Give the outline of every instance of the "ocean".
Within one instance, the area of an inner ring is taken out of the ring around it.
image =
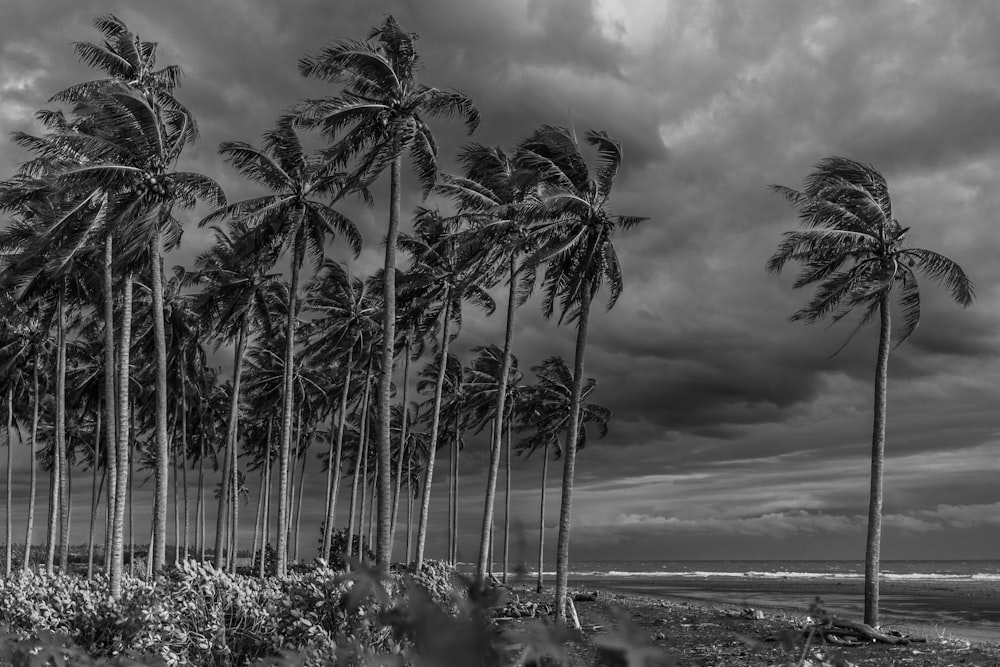
[[[735,578],[778,579],[859,580],[864,578],[864,561],[813,560],[722,560],[718,561],[572,561],[570,575],[574,578],[653,578],[718,579]],[[882,560],[879,573],[882,580],[921,581],[969,581],[1000,582],[1000,560]],[[545,563],[545,575],[555,575],[555,563]],[[538,570],[529,564],[528,568],[532,573]]]

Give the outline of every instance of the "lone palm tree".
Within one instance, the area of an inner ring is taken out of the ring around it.
[[[233,141],[223,143],[219,151],[248,179],[271,190],[271,194],[235,203],[217,210],[203,220],[202,225],[229,218],[246,224],[248,232],[244,237],[244,251],[249,257],[276,247],[289,250],[291,270],[286,313],[282,423],[279,453],[279,526],[286,526],[289,508],[286,500],[289,470],[289,453],[292,445],[294,353],[300,272],[307,252],[317,265],[322,262],[326,237],[338,233],[345,237],[356,257],[361,251],[361,238],[355,224],[322,199],[339,199],[345,192],[343,175],[332,169],[331,163],[316,155],[307,155],[290,119],[280,119],[276,128],[265,134],[263,147],[259,149],[245,142]],[[287,531],[279,529],[276,564],[278,576],[285,576],[287,564]]]
[[[920,295],[915,270],[948,289],[953,300],[966,307],[974,298],[973,285],[959,265],[934,251],[909,247],[908,229],[894,219],[887,181],[874,167],[848,158],[834,156],[820,160],[800,191],[777,185],[771,188],[795,206],[804,230],[788,232],[766,266],[768,272],[779,273],[788,261],[800,262],[804,268],[793,287],[817,286],[813,298],[790,318],[794,321],[815,322],[829,315],[835,323],[859,307],[864,314],[851,337],[865,324],[879,317],[880,327],[875,379],[870,496],[866,549],[864,622],[874,627],[879,626],[879,567],[883,494],[883,472],[886,426],[887,373],[891,338],[891,304],[896,297],[903,323],[897,346],[907,339],[918,325],[921,313]]]
[[[379,428],[377,444],[378,460],[378,519],[376,561],[380,571],[387,574],[391,553],[391,399],[396,316],[395,262],[401,202],[401,175],[402,155],[407,152],[426,193],[433,185],[437,172],[437,145],[424,117],[461,117],[470,133],[479,125],[479,114],[471,100],[457,91],[444,91],[417,83],[416,76],[422,64],[415,48],[416,35],[403,31],[391,15],[369,33],[368,41],[340,40],[315,55],[301,58],[299,68],[302,75],[344,85],[343,90],[335,97],[304,102],[299,111],[302,122],[319,125],[327,138],[337,143],[327,152],[334,163],[344,165],[357,157],[352,182],[365,187],[390,166],[390,204],[383,277],[384,307],[382,349],[377,399]]]
[[[604,132],[588,131],[585,141],[597,151],[597,163],[593,175],[581,153],[575,134],[565,128],[543,125],[521,144],[517,157],[519,165],[536,173],[541,181],[538,192],[528,204],[529,214],[540,220],[536,233],[545,237],[538,250],[525,261],[530,268],[547,262],[543,279],[543,313],[548,317],[558,308],[561,322],[566,319],[577,324],[577,330],[569,427],[566,435],[556,567],[556,594],[557,620],[565,622],[565,598],[568,584],[570,517],[576,456],[576,434],[579,430],[587,331],[592,300],[602,285],[607,282],[611,292],[608,307],[612,308],[623,289],[621,269],[613,243],[614,232],[638,225],[644,218],[611,214],[609,209],[611,194],[622,160],[622,147]]]

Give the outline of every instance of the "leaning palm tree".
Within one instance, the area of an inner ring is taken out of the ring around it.
[[[217,226],[213,228],[216,240],[215,244],[197,258],[194,273],[184,277],[187,283],[200,285],[201,290],[196,297],[194,309],[210,322],[217,345],[235,342],[231,398],[226,435],[223,481],[217,518],[214,566],[220,570],[223,566],[223,520],[233,497],[230,491],[236,480],[238,423],[243,363],[253,323],[261,322],[260,330],[268,336],[272,331],[269,302],[277,285],[278,275],[266,272],[276,260],[274,251],[247,256],[240,250],[244,240],[250,232],[244,223],[238,222],[233,225],[232,236]]]
[[[588,131],[585,140],[597,153],[596,169],[591,173],[574,133],[562,127],[543,126],[522,142],[516,158],[520,166],[535,173],[540,180],[539,191],[531,196],[528,212],[540,222],[538,231],[546,236],[539,248],[526,262],[530,268],[547,262],[543,279],[543,313],[548,317],[558,308],[561,322],[567,319],[577,325],[572,402],[565,448],[556,568],[557,573],[556,604],[558,621],[565,621],[565,598],[568,585],[570,517],[576,457],[576,440],[573,434],[578,433],[587,334],[592,300],[602,285],[607,283],[611,292],[608,307],[613,307],[623,289],[620,265],[613,243],[614,233],[638,225],[644,218],[611,214],[610,209],[611,194],[622,160],[621,146],[604,132]]]
[[[771,188],[795,206],[804,229],[787,233],[766,267],[769,273],[779,273],[788,261],[800,262],[804,268],[793,287],[816,286],[816,293],[807,304],[791,316],[791,320],[813,323],[830,315],[835,323],[857,308],[862,308],[862,317],[851,337],[865,324],[879,317],[880,327],[876,368],[869,510],[866,549],[864,622],[876,628],[879,624],[879,567],[882,512],[888,358],[890,350],[892,302],[897,301],[903,319],[897,347],[911,335],[920,321],[921,305],[915,270],[947,288],[953,300],[967,307],[975,297],[972,283],[958,264],[938,253],[909,246],[908,227],[903,227],[894,216],[886,178],[871,166],[848,158],[834,156],[820,160],[800,191],[777,185]]]
[[[344,165],[356,160],[353,172],[355,184],[366,185],[372,182],[389,166],[391,175],[389,217],[386,240],[383,279],[384,308],[383,323],[383,343],[378,390],[378,500],[377,563],[380,570],[387,573],[391,554],[390,467],[391,396],[396,316],[395,308],[396,246],[400,216],[402,155],[408,152],[425,192],[433,185],[437,170],[437,146],[424,117],[461,117],[470,133],[479,125],[479,114],[470,99],[456,91],[444,91],[418,83],[416,79],[421,63],[415,47],[416,35],[403,31],[392,16],[387,16],[381,26],[372,30],[367,41],[341,40],[315,54],[300,59],[299,70],[304,75],[343,85],[341,92],[333,97],[303,102],[298,112],[303,122],[319,125],[328,139],[336,142],[328,153],[333,162]]]
[[[477,233],[494,254],[492,263],[503,268],[507,275],[508,286],[507,309],[503,353],[500,371],[496,376],[506,383],[512,360],[512,349],[516,308],[526,300],[535,282],[535,272],[522,266],[521,259],[535,241],[528,218],[524,214],[521,206],[535,187],[535,172],[519,170],[512,156],[500,148],[471,143],[464,147],[459,157],[465,168],[465,176],[443,175],[436,191],[455,200],[462,212],[476,220]],[[508,397],[505,387],[494,393],[495,404],[488,473],[476,576],[481,579],[486,575],[490,528],[493,522],[496,486],[500,460],[503,416],[508,413],[506,402]]]
[[[317,266],[322,262],[326,237],[338,233],[344,237],[356,256],[360,253],[362,240],[356,226],[324,200],[337,200],[346,194],[344,176],[319,156],[306,153],[290,119],[282,118],[275,129],[265,133],[262,149],[240,141],[223,142],[219,150],[244,177],[270,190],[270,194],[235,203],[217,210],[201,221],[203,225],[228,218],[246,224],[248,231],[241,250],[250,257],[277,247],[289,250],[291,274],[287,297],[284,361],[283,403],[279,466],[279,526],[286,526],[288,509],[286,501],[293,420],[293,394],[294,352],[300,271],[307,253]],[[277,575],[285,576],[287,564],[287,532],[281,529],[278,534]]]
[[[399,244],[413,257],[413,264],[408,273],[408,281],[414,292],[434,305],[439,314],[440,338],[437,373],[431,419],[430,440],[421,503],[415,562],[417,567],[422,565],[428,525],[430,496],[441,424],[440,419],[446,369],[449,343],[462,325],[462,302],[471,301],[489,315],[495,310],[495,302],[483,287],[485,256],[477,244],[471,244],[458,234],[452,233],[453,220],[443,218],[435,211],[421,209],[416,216],[416,234],[402,237]]]
[[[562,455],[558,439],[565,436],[570,424],[574,381],[573,374],[562,357],[552,356],[532,368],[538,382],[523,389],[523,399],[519,402],[518,419],[520,423],[518,430],[531,433],[519,441],[515,451],[526,458],[536,451],[541,450],[542,464],[541,493],[540,499],[537,592],[541,593],[543,588],[544,540],[545,534],[544,525],[548,461],[550,448],[554,448],[555,459]],[[586,423],[594,423],[598,429],[598,437],[603,438],[607,433],[611,412],[607,407],[585,401],[596,388],[596,379],[588,378],[581,391],[580,404],[579,433],[576,443],[577,449],[582,449],[587,443]]]

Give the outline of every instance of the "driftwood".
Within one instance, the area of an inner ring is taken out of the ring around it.
[[[592,602],[598,600],[598,594],[597,590],[592,592],[574,594],[572,598],[574,602]]]
[[[880,643],[892,645],[907,645],[913,643],[926,643],[926,638],[912,637],[893,632],[885,633],[880,631],[867,624],[846,619],[833,617],[827,619],[823,622],[810,625],[802,630],[803,636],[808,640],[812,638],[819,638],[828,643],[840,646],[859,646],[872,643]],[[769,637],[767,641],[776,641],[779,637]]]

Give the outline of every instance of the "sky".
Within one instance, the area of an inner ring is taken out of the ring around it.
[[[177,95],[197,117],[203,138],[182,157],[183,167],[214,177],[233,201],[257,194],[216,153],[220,141],[257,141],[283,111],[300,99],[334,94],[334,86],[299,76],[296,61],[339,38],[361,39],[389,13],[420,38],[421,82],[470,95],[484,119],[471,138],[458,123],[435,122],[442,171],[456,171],[456,151],[468,140],[511,147],[542,123],[605,131],[623,144],[624,162],[612,200],[613,211],[649,219],[616,239],[627,288],[612,311],[596,308],[591,319],[585,374],[599,381],[592,398],[615,413],[606,439],[591,441],[579,455],[573,501],[572,559],[863,559],[867,513],[876,327],[865,328],[836,356],[854,323],[803,325],[787,319],[810,295],[792,288],[795,266],[777,277],[764,272],[765,262],[797,220],[793,211],[768,185],[796,186],[827,155],[844,155],[873,165],[887,177],[898,218],[916,245],[943,253],[962,265],[976,285],[977,301],[965,310],[930,280],[922,283],[923,317],[920,327],[890,358],[882,555],[887,559],[997,558],[999,542],[1000,264],[996,221],[1000,213],[1000,6],[992,2],[691,2],[676,0],[341,0],[337,2],[238,0],[0,2],[0,134],[40,130],[31,117],[54,92],[94,76],[78,63],[71,42],[97,40],[92,18],[112,11],[145,39],[160,42],[160,64],[179,64],[186,75]],[[553,354],[573,359],[574,330],[543,318],[537,299],[519,309],[514,350],[524,370]],[[541,464],[536,457],[512,463],[513,556],[531,560],[536,549]],[[475,559],[487,457],[483,441],[472,439],[461,458],[461,557]],[[375,206],[345,205],[365,236],[365,248],[351,269],[365,275],[381,264],[388,180],[375,184]],[[469,311],[456,350],[503,342],[503,307],[491,319]],[[428,557],[445,556],[447,464],[441,463],[433,495]],[[194,212],[188,219],[181,247],[166,261],[187,266],[212,240]],[[554,555],[561,464],[550,466],[545,538]],[[322,510],[323,473],[310,465],[304,526],[317,526]],[[9,175],[27,155],[10,143],[0,150],[0,175]],[[422,203],[410,171],[404,178],[404,213]],[[26,493],[26,461],[19,450],[15,497]],[[73,496],[81,517],[90,499],[86,483],[76,483]],[[312,549],[317,530],[303,532],[303,550]],[[334,242],[331,256],[349,259]],[[73,542],[86,539],[80,523]]]

